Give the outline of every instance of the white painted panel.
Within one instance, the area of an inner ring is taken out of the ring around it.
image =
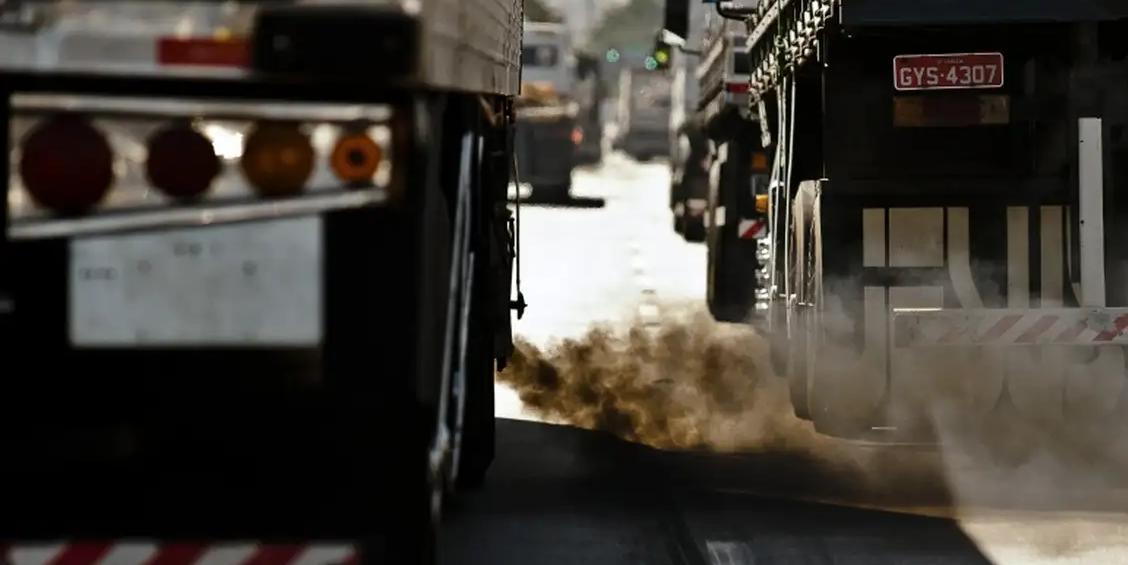
[[[889,267],[944,267],[944,233],[943,229],[944,217],[943,208],[890,208],[889,213]]]
[[[1103,157],[1102,120],[1098,118],[1081,118],[1079,122],[1079,137],[1080,237],[1081,301],[1084,306],[1100,307],[1105,305],[1105,288],[1103,194]]]
[[[264,222],[74,240],[71,244],[70,287],[70,335],[75,346],[145,345],[317,345],[322,336],[322,219],[311,217]]]

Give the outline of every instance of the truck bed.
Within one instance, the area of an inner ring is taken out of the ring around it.
[[[507,95],[517,95],[520,89],[519,69],[522,36],[523,0],[423,0],[420,14],[423,30],[423,49],[421,53],[419,80],[428,86],[461,90],[481,91]]]
[[[51,74],[85,74],[136,77],[214,78],[244,80],[254,71],[313,77],[324,74],[343,76],[355,81],[394,83],[405,87],[512,95],[518,94],[523,12],[523,0],[370,0],[341,4],[285,2],[244,3],[232,12],[223,3],[165,2],[148,4],[127,0],[86,3],[32,3],[33,13],[22,25],[0,28],[0,71]],[[279,33],[292,50],[274,52],[261,46],[274,44]],[[0,16],[12,17],[12,9],[0,4]],[[214,54],[206,61],[194,57],[210,49]],[[170,41],[179,49],[171,54],[167,49]]]

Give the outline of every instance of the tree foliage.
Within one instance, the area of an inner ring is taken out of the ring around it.
[[[525,0],[525,20],[533,22],[562,22],[562,16],[554,10],[545,5],[542,0]]]
[[[589,47],[597,51],[603,51],[610,48],[626,51],[648,49],[652,47],[655,36],[663,24],[663,0],[631,0],[626,4],[607,12],[602,21],[592,33]]]

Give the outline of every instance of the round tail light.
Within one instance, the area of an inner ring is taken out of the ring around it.
[[[300,128],[298,124],[273,122],[257,124],[247,137],[241,162],[242,169],[248,180],[261,195],[270,197],[291,196],[301,192],[312,173],[314,164],[314,151],[309,138]]]
[[[220,171],[220,161],[215,152],[212,142],[189,125],[171,125],[157,131],[149,140],[146,170],[150,183],[169,196],[178,199],[191,199],[201,196],[208,190]]]
[[[99,203],[108,192],[114,181],[112,149],[104,136],[81,116],[67,114],[54,116],[43,121],[30,131],[23,141],[19,169],[23,183],[29,195],[39,205],[59,213],[74,214],[85,212]]]
[[[382,158],[382,151],[379,145],[364,133],[346,133],[338,140],[331,155],[331,165],[336,175],[344,182],[355,185],[372,183]]]

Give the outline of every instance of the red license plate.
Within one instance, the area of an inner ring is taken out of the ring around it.
[[[943,89],[959,89],[1000,88],[1004,86],[1004,56],[1000,53],[964,53],[960,54],[917,55],[901,55],[894,58],[894,84],[897,91],[904,91]]]

